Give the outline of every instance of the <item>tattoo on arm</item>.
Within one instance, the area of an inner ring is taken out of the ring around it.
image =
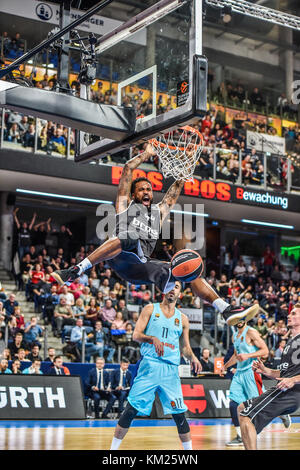
[[[160,204],[161,214],[163,219],[167,216],[171,209],[176,203],[179,197],[181,192],[184,185],[184,180],[178,180],[180,181],[175,181],[168,190]]]

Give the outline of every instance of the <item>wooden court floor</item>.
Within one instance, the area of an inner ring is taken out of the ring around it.
[[[0,421],[0,450],[109,450],[111,441],[117,421],[113,420],[86,420],[84,421]],[[119,450],[182,450],[177,434],[176,428],[171,420],[135,420]],[[234,437],[234,430],[229,419],[208,419],[206,420],[189,420],[190,424],[194,450],[242,450],[243,446],[232,448],[224,445]],[[300,418],[293,418],[293,423],[289,430],[285,429],[280,421],[276,420],[262,432],[258,441],[258,450],[300,450]]]

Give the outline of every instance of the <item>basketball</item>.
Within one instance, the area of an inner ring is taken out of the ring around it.
[[[177,279],[182,282],[191,282],[202,274],[204,265],[201,256],[195,251],[187,249],[184,249],[179,251],[172,257],[171,261],[171,265],[172,275]]]

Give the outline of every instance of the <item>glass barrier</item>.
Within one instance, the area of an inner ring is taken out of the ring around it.
[[[276,155],[266,154],[267,183],[268,187],[270,187],[276,190],[285,191],[287,190],[288,177],[288,158]]]
[[[53,156],[55,157],[74,158],[75,146],[75,131],[62,125],[30,116],[26,116],[11,110],[3,109],[1,123],[1,147],[6,148],[25,151]]]
[[[300,166],[295,165],[292,161],[291,164],[291,189],[294,190],[300,191]]]
[[[237,184],[260,186],[265,189],[271,188],[283,191],[300,190],[300,156],[295,153],[291,154],[291,160],[277,155],[259,153],[252,149],[250,153],[237,150],[239,146],[238,137],[240,132],[238,128],[234,130],[239,134],[233,139],[231,149],[222,135],[225,129],[221,128],[214,133],[216,143],[212,146],[204,148],[195,169],[196,176]],[[24,115],[4,108],[1,117],[1,147],[37,153],[56,157],[73,159],[75,151],[75,131],[57,123]],[[98,80],[91,88],[90,99],[96,102],[106,104],[115,104],[115,88],[109,89],[108,83],[105,84]],[[99,161],[99,164],[123,164],[131,157],[142,151],[143,145],[128,150],[124,150],[112,155],[108,155]],[[44,82],[44,88],[48,89],[56,84],[56,76],[54,68],[51,74],[40,76],[32,63],[31,68],[31,78],[38,83]],[[155,157],[145,164],[148,169],[160,170],[160,161]],[[80,96],[80,87],[75,74],[71,83],[73,95]],[[112,69],[108,69],[106,74],[110,75]]]

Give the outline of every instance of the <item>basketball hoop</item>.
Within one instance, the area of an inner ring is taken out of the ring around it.
[[[196,164],[203,148],[203,138],[201,133],[196,129],[190,126],[184,126],[168,133],[159,135],[156,139],[150,140],[150,143],[160,159],[162,172],[165,178],[171,176],[176,180],[193,181],[193,176]]]

